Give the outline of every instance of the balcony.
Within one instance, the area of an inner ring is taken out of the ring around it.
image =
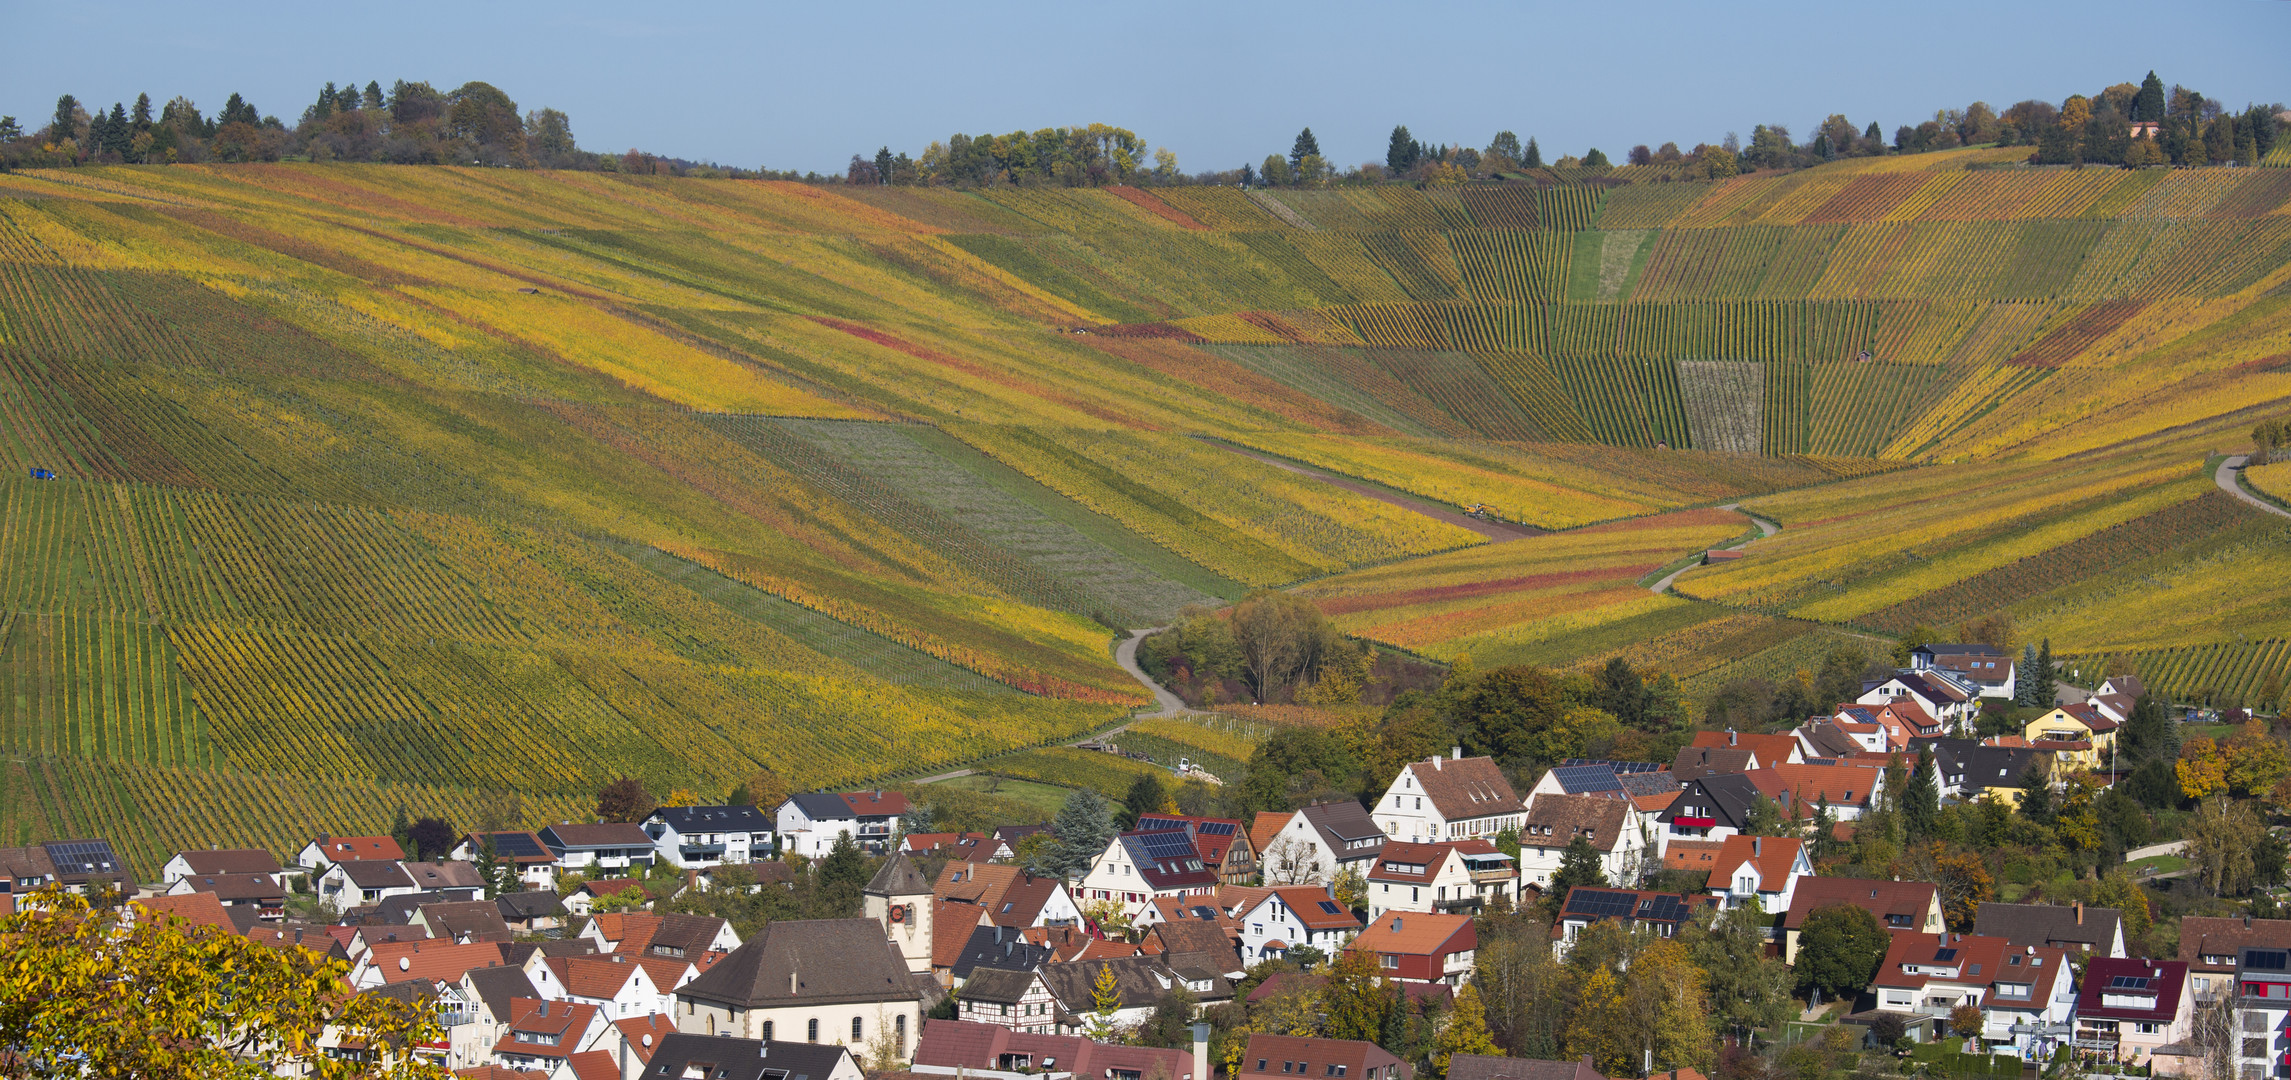
[[[727,850],[726,844],[718,843],[716,844],[689,844],[681,845],[677,848],[680,857],[685,860],[702,859],[721,859]]]

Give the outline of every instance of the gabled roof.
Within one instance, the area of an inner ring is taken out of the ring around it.
[[[1203,861],[1187,833],[1173,830],[1122,833],[1117,840],[1136,867],[1140,878],[1149,889],[1163,891],[1214,887],[1218,881],[1217,868]]]
[[[777,921],[678,991],[678,996],[746,1008],[919,1000],[921,996],[907,969],[875,921],[863,919]]]
[[[1877,916],[1881,924],[1921,928],[1935,901],[1936,888],[1932,883],[1848,878],[1808,877],[1799,881],[1783,925],[1785,929],[1798,930],[1811,912],[1819,908],[1843,904],[1862,908]],[[1908,919],[1906,923],[1889,920],[1889,916]]]
[[[528,1056],[563,1059],[575,1052],[580,1037],[588,1031],[598,1012],[598,1006],[574,1002],[518,999],[512,1003],[512,1016],[495,1048],[496,1052]],[[557,1037],[556,1044],[517,1040],[518,1032],[535,1033]]]
[[[2116,909],[2080,905],[2018,904],[1983,902],[1977,908],[1974,932],[1979,935],[2000,937],[2015,947],[2073,944],[2109,952],[2118,936],[2120,912]]]
[[[503,961],[502,947],[496,943],[475,943],[459,945],[441,941],[404,941],[373,943],[359,959],[380,974],[388,984],[414,979],[455,982],[471,969],[497,965]]]
[[[642,1016],[620,1019],[613,1022],[639,1061],[647,1063],[666,1038],[677,1033],[677,1029],[671,1017],[656,1012]],[[620,1075],[616,1068],[612,1076],[617,1079]]]
[[[862,817],[903,815],[910,809],[909,802],[904,794],[894,791],[872,790],[866,791],[839,793],[839,797],[845,802],[850,813]]]
[[[484,889],[485,883],[472,863],[440,860],[431,862],[407,862],[400,865],[418,887],[425,891],[460,889]]]
[[[1408,765],[1424,795],[1431,800],[1444,820],[1455,821],[1517,812],[1523,803],[1492,757],[1452,757],[1445,760],[1437,758]]]
[[[864,893],[888,897],[929,895],[933,891],[930,883],[904,852],[895,852],[883,864],[865,887]]]
[[[183,860],[192,875],[277,874],[283,869],[276,857],[269,851],[260,849],[224,849],[220,850],[190,850],[177,853],[174,858]]]
[[[984,912],[976,905],[960,901],[933,899],[932,920],[933,937],[932,966],[936,969],[950,969],[961,960],[963,948],[975,930],[979,929]]]
[[[1789,761],[1795,748],[1795,739],[1787,734],[1757,734],[1728,730],[1695,732],[1693,747],[1746,749],[1753,751],[1762,765],[1772,765]]]
[[[1813,746],[1818,755],[1832,758],[1852,756],[1861,752],[1864,748],[1838,720],[1825,719],[1808,722],[1801,730],[1805,741]]]
[[[2243,949],[2252,947],[2291,950],[2291,920],[2205,917],[2189,915],[2181,919],[2178,958],[2199,970],[2228,971],[2233,969]],[[2219,956],[2228,958],[2224,965],[2204,963],[2204,956]]]
[[[1294,818],[1295,811],[1258,811],[1249,828],[1248,835],[1253,850],[1263,854],[1279,835]]]
[[[1203,953],[1221,953],[1224,961],[1223,970],[1231,967],[1237,954],[1234,939],[1226,927],[1219,922],[1191,918],[1155,924],[1148,932],[1148,942],[1158,943],[1163,954]]]
[[[1753,863],[1758,870],[1761,890],[1778,892],[1784,887],[1803,848],[1802,839],[1735,835],[1725,838],[1711,866],[1711,887],[1725,889],[1732,881],[1737,869],[1747,863]]]
[[[1733,774],[1745,772],[1763,762],[1756,750],[1745,747],[1690,747],[1680,749],[1674,757],[1671,772],[1683,785],[1705,776],[1715,774]]]
[[[1471,916],[1435,913],[1394,911],[1387,913],[1372,921],[1346,948],[1370,953],[1426,956],[1477,947]]]
[[[2087,960],[2076,1011],[2078,1016],[2124,1021],[2169,1023],[2176,1018],[2182,994],[2188,983],[2189,966],[2185,961],[2132,958],[2093,957]]]
[[[571,996],[611,1000],[641,972],[651,981],[650,975],[641,964],[633,962],[631,958],[617,953],[581,956],[548,957],[544,962]]]
[[[1371,1069],[1390,1070],[1388,1075],[1403,1077],[1412,1076],[1412,1068],[1373,1043],[1364,1041],[1257,1034],[1252,1034],[1244,1052],[1241,1071],[1243,1075],[1280,1075],[1286,1072],[1290,1061],[1297,1062],[1299,1075],[1318,1077],[1335,1075],[1340,1069],[1355,1079],[1366,1076]],[[1255,1067],[1260,1059],[1268,1064],[1263,1070]],[[1271,1062],[1280,1062],[1280,1070],[1273,1069]]]
[[[1322,840],[1335,855],[1339,862],[1371,856],[1381,845],[1384,834],[1358,802],[1348,798],[1306,807],[1298,812],[1319,834]]]
[[[1613,852],[1622,838],[1632,807],[1628,801],[1584,795],[1547,795],[1538,799],[1525,816],[1519,835],[1520,842],[1530,846],[1563,847],[1576,835],[1587,836],[1593,847],[1603,852]]]
[[[1003,890],[997,900],[987,910],[987,917],[997,925],[1015,927],[1030,926],[1040,917],[1044,908],[1064,887],[1064,882],[1055,877],[1023,873]]]
[[[719,805],[715,806],[657,807],[646,820],[662,822],[681,835],[718,832],[769,832],[774,824],[767,815],[753,805]]]
[[[1309,931],[1341,930],[1360,927],[1360,921],[1351,911],[1336,902],[1325,886],[1288,886],[1271,889],[1257,907],[1267,900],[1277,900],[1289,910],[1295,919]]]
[[[961,987],[961,996],[964,1000],[1000,1004],[1016,1004],[1031,992],[1039,978],[1038,969],[976,968]]]
[[[1867,807],[1872,801],[1872,785],[1880,782],[1883,774],[1873,769],[1844,765],[1779,765],[1759,772],[1771,773],[1780,782],[1780,790],[1789,796],[1785,799],[1777,797],[1785,812],[1794,818],[1814,816],[1824,801],[1834,807]],[[1760,783],[1761,791],[1768,787]]]
[[[405,853],[393,838],[386,836],[331,837],[322,835],[315,840],[320,856],[330,862],[370,860],[398,861],[404,859]]]
[[[849,1048],[840,1044],[815,1044],[798,1042],[753,1040],[683,1033],[665,1036],[651,1055],[646,1076],[706,1076],[714,1080],[826,1080],[851,1056]]]
[[[189,892],[211,894],[224,901],[241,901],[275,899],[283,899],[289,888],[279,876],[269,873],[231,873],[227,874],[192,874],[179,880],[179,884],[188,886]]]
[[[1046,1035],[1016,1031],[998,1024],[933,1019],[926,1022],[915,1050],[914,1064],[939,1070],[1004,1071],[1006,1056],[1025,1059],[1033,1070],[1069,1072],[1076,1077],[1101,1077],[1109,1073],[1187,1080],[1193,1074],[1189,1051],[1093,1042],[1080,1036]],[[823,1074],[815,1074],[811,1080],[823,1080]]]
[[[195,892],[189,894],[146,898],[133,901],[146,909],[154,919],[181,919],[195,927],[202,926],[209,927],[222,934],[234,934],[236,930],[216,895],[208,892]]]
[[[1973,696],[1937,671],[1904,671],[1897,672],[1894,678],[1913,691],[1929,700],[1947,704],[1968,702]]]
[[[1090,1012],[1095,994],[1095,983],[1102,970],[1111,970],[1122,1009],[1150,1008],[1181,979],[1159,957],[1129,956],[1109,959],[1091,959],[1045,965],[1040,971],[1041,980],[1064,1009],[1078,1016]],[[1231,991],[1229,985],[1223,987],[1224,997],[1230,999]]]
[[[423,905],[419,910],[422,919],[439,937],[456,940],[505,942],[511,940],[513,936],[496,903],[492,901],[478,900],[462,902],[443,902]]]
[[[1677,924],[1690,917],[1697,908],[1716,904],[1716,898],[1705,893],[1689,894],[1576,885],[1570,889],[1562,905],[1560,916],[1552,925],[1551,933],[1556,938],[1562,935],[1564,924],[1570,921],[1588,924],[1610,919]]]
[[[1945,656],[1976,656],[1986,659],[2009,659],[2011,655],[1988,644],[1977,643],[1930,643],[1918,646],[1912,651],[1929,654],[1936,657]]]
[[[548,849],[536,832],[525,830],[509,830],[496,832],[474,832],[466,835],[463,840],[470,850],[472,859],[476,858],[485,841],[490,839],[494,842],[497,859],[515,864],[520,867],[555,864],[558,860]]]
[[[1663,854],[1664,868],[1668,870],[1682,870],[1707,875],[1714,867],[1717,855],[1724,845],[1718,842],[1672,839],[1665,845]]]
[[[593,1050],[572,1054],[566,1060],[563,1068],[570,1073],[571,1080],[621,1080],[622,1072],[611,1052],[603,1050]]]
[[[412,888],[415,883],[397,861],[369,861],[361,860],[337,862],[344,876],[352,883],[363,889]]]
[[[1739,829],[1747,823],[1748,811],[1763,795],[1758,786],[1743,774],[1710,774],[1692,781],[1673,804],[1661,814],[1661,820],[1667,823],[1684,814],[1685,808],[1692,806],[1702,812],[1695,816],[1713,816],[1720,824]]]
[[[1366,874],[1366,880],[1418,885],[1429,882],[1437,876],[1451,852],[1451,845],[1435,843],[1417,843],[1388,840],[1383,846],[1374,865]]]
[[[560,898],[553,890],[528,890],[498,894],[494,902],[505,922],[511,919],[522,921],[537,918],[560,917],[566,914]]]
[[[649,848],[653,846],[652,838],[635,824],[621,823],[583,824],[577,823],[561,823],[548,826],[541,830],[541,839],[553,851],[623,848]]]
[[[1222,863],[1235,843],[1247,844],[1248,838],[1239,820],[1159,814],[1143,814],[1137,820],[1136,831],[1149,831],[1159,829],[1183,829],[1191,836],[1198,852],[1205,861],[1214,865]]]
[[[471,969],[463,974],[461,982],[473,991],[497,1020],[504,1020],[512,1015],[511,1002],[517,998],[539,998],[540,994],[521,965],[506,965]]]

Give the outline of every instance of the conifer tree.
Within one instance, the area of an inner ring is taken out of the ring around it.
[[[151,100],[148,93],[140,93],[134,105],[131,120],[135,131],[139,133],[150,130],[153,121]]]
[[[1512,131],[1506,130],[1497,132],[1487,148],[1487,155],[1500,156],[1515,162],[1521,162],[1523,154],[1518,137]]]
[[[2164,85],[2152,69],[2143,81],[2132,102],[2131,119],[2135,121],[2163,121],[2166,116],[2166,99]]]
[[[1307,156],[1315,157],[1322,156],[1316,139],[1309,126],[1301,130],[1292,145],[1287,161],[1292,171],[1296,170]]]
[[[309,114],[314,119],[323,120],[331,116],[335,110],[336,84],[329,80],[323,86],[311,108]]]
[[[1930,836],[1939,814],[1939,796],[1936,765],[1931,745],[1922,747],[1903,802],[1904,821],[1908,839],[1914,843]]]
[[[2055,703],[2057,695],[2057,673],[2053,662],[2049,638],[2045,638],[2042,642],[2037,658],[2034,676],[2035,685],[2033,689],[2034,698],[2032,705],[2039,708],[2049,708]]]
[[[1583,167],[1588,168],[1605,168],[1610,166],[1610,161],[1603,152],[1594,147],[1587,152],[1583,160]]]
[[[1523,167],[1532,168],[1539,168],[1543,166],[1543,161],[1535,139],[1531,136],[1528,141],[1521,163]]]
[[[2024,643],[2023,655],[2017,669],[2015,704],[2022,706],[2034,706],[2037,702],[2035,687],[2038,665],[2038,657],[2035,643]]]
[[[1396,125],[1391,133],[1388,145],[1386,165],[1389,173],[1394,176],[1400,176],[1412,169],[1421,153],[1421,149],[1405,125]]]
[[[1058,837],[1059,845],[1051,860],[1051,869],[1063,876],[1078,877],[1087,872],[1091,864],[1104,850],[1114,834],[1113,814],[1105,799],[1091,789],[1079,789],[1067,798],[1052,823],[1051,831]]]
[[[132,151],[132,142],[134,131],[130,124],[123,104],[115,102],[106,124],[105,136],[102,142],[103,149],[124,158]]]
[[[880,148],[874,159],[876,170],[877,184],[889,185],[891,179],[893,162],[893,156],[886,146]]]
[[[1581,886],[1603,887],[1609,885],[1598,850],[1579,832],[1569,842],[1563,853],[1561,867],[1555,872],[1545,896],[1545,905],[1556,914],[1572,887]]]
[[[73,95],[63,94],[57,101],[51,125],[50,141],[61,144],[65,140],[77,138],[79,133],[78,120],[79,103]]]
[[[385,104],[383,92],[377,80],[370,80],[363,93],[363,108],[369,110],[381,110]]]
[[[1878,123],[1872,120],[1862,134],[1863,143],[1878,152],[1882,152],[1884,141],[1882,131]]]

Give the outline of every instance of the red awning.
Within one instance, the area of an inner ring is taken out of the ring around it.
[[[1712,817],[1699,817],[1679,816],[1674,819],[1674,824],[1689,827],[1712,827],[1716,820]]]

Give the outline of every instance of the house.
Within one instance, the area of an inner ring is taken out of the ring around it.
[[[458,982],[470,969],[497,966],[503,963],[502,945],[495,943],[456,944],[440,941],[414,940],[376,943],[358,954],[348,980],[353,988],[361,991],[388,984],[418,979]]]
[[[2135,702],[2147,693],[2140,678],[2135,675],[2117,675],[2106,679],[2096,690],[2096,696],[2120,696]]]
[[[1979,709],[1976,693],[1969,683],[1961,685],[1946,671],[1940,668],[1917,671],[1902,669],[1890,678],[1867,686],[1856,703],[1873,706],[1883,706],[1899,699],[1911,699],[1926,713],[1947,727],[1971,723]]]
[[[1699,876],[1698,880],[1707,882],[1716,862],[1716,856],[1724,846],[1724,841],[1717,842],[1686,840],[1672,840],[1665,846],[1661,866],[1665,871],[1681,871]]]
[[[423,927],[436,939],[465,944],[472,942],[510,942],[515,937],[494,901],[476,900],[459,902],[439,902],[422,905],[413,916],[413,924]]]
[[[2223,987],[2233,982],[2244,949],[2251,948],[2291,951],[2291,920],[2207,917],[2188,915],[2181,918],[2177,958],[2189,965],[2191,994],[2200,1002],[2209,1000]]]
[[[528,890],[501,894],[493,901],[501,917],[514,934],[530,935],[561,928],[567,913],[560,899],[553,890]]]
[[[1638,883],[1649,860],[1659,858],[1659,840],[1649,815],[1642,814],[1632,801],[1581,795],[1554,795],[1538,798],[1526,812],[1518,834],[1521,883],[1539,888],[1548,885],[1563,862],[1565,851],[1577,836],[1585,838],[1597,853],[1608,882]]]
[[[2137,700],[2122,695],[2108,694],[2096,694],[2084,703],[2121,727],[2129,722]]]
[[[659,1042],[647,1064],[645,1077],[680,1078],[704,1077],[713,1080],[862,1080],[863,1073],[854,1051],[864,1052],[864,1047],[731,1038],[709,1038],[687,1034],[669,1034]]]
[[[393,896],[409,895],[422,891],[398,861],[338,861],[326,868],[317,879],[315,891],[320,900],[338,911],[357,906],[374,904]]]
[[[1469,1054],[1455,1054],[1450,1059],[1446,1076],[1448,1080],[1607,1080],[1591,1066],[1588,1054],[1579,1061],[1554,1061]],[[1666,1080],[1681,1080],[1681,1076],[1669,1076]]]
[[[1910,651],[1910,669],[1919,672],[1938,670],[1951,673],[1975,685],[1979,697],[2010,702],[2015,699],[2017,688],[2014,659],[2010,654],[1988,645],[1976,643],[1923,644]]]
[[[1711,865],[1709,889],[1723,908],[1743,908],[1754,897],[1766,913],[1784,913],[1791,907],[1799,881],[1815,874],[1802,840],[1793,838],[1748,836],[1737,835],[1726,838]]]
[[[1803,763],[1804,758],[1795,738],[1788,734],[1750,734],[1729,729],[1722,731],[1697,731],[1690,746],[1698,748],[1744,750],[1752,752],[1762,767]]]
[[[560,871],[575,871],[591,874],[651,865],[655,857],[655,846],[652,838],[636,825],[623,823],[586,824],[560,823],[544,827],[537,835],[545,848],[556,858]]]
[[[1139,944],[1146,954],[1173,957],[1190,956],[1205,962],[1213,962],[1216,969],[1230,977],[1240,978],[1242,967],[1238,960],[1238,924],[1229,925],[1222,920],[1206,915],[1157,923],[1143,934]],[[1208,912],[1214,910],[1203,904],[1198,910]]]
[[[1044,965],[1036,974],[1053,999],[1049,1014],[1060,1027],[1059,1034],[1078,1034],[1084,1031],[1096,1009],[1097,984],[1106,972],[1112,974],[1117,999],[1111,1021],[1118,1027],[1134,1027],[1148,1018],[1163,997],[1181,986],[1193,995],[1197,1009],[1233,998],[1232,988],[1220,971],[1180,971],[1169,957],[1134,956],[1100,960],[1094,959]],[[970,993],[966,983],[963,995]]]
[[[921,1074],[994,1077],[1033,1076],[1048,1080],[1107,1077],[1111,1080],[1193,1080],[1198,1075],[1208,1080],[1206,1060],[1198,1063],[1188,1051],[1095,1042],[1079,1036],[1051,1034],[1001,1024],[935,1019],[925,1024],[910,1071]]]
[[[1944,932],[1946,925],[1938,891],[1933,883],[1845,878],[1809,877],[1800,880],[1782,922],[1782,957],[1786,963],[1795,963],[1800,933],[1806,918],[1817,909],[1841,905],[1859,907],[1870,912],[1890,932],[1915,932],[1934,935]]]
[[[2014,1025],[2066,1024],[2074,1006],[2073,971],[2062,949],[2014,949],[2002,938],[1975,935],[1896,932],[1872,984],[1879,1011],[1908,1015],[1918,1033],[1928,1026],[1942,1031],[1952,1010],[1965,1004],[1980,1008],[1985,1016],[1981,1035],[1995,1051],[2029,1058],[2048,1051],[2047,1039],[2035,1034],[2013,1034]]]
[[[1743,774],[1769,799],[1778,804],[1784,816],[1793,820],[1814,820],[1825,805],[1835,821],[1856,821],[1874,805],[1884,784],[1885,769],[1854,764],[1799,764],[1778,766]]]
[[[492,1061],[494,1048],[515,1016],[514,1002],[518,999],[540,1000],[542,995],[522,969],[514,965],[468,968],[457,981],[459,996],[471,1005],[464,1024],[448,1030],[455,1068],[466,1068]]]
[[[513,865],[518,880],[524,889],[551,889],[555,888],[558,860],[536,833],[531,831],[502,831],[467,834],[449,854],[450,859],[474,864],[480,857],[487,842],[491,842],[496,860]]]
[[[934,912],[932,886],[904,852],[895,852],[878,870],[863,890],[863,914],[877,924],[894,949],[902,956],[910,972],[925,973],[930,972],[934,943]]]
[[[658,807],[638,825],[652,839],[656,858],[680,868],[711,867],[727,863],[743,864],[770,856],[774,830],[770,819],[755,806],[718,806]]]
[[[1716,774],[1738,774],[1762,767],[1756,751],[1748,748],[1722,746],[1682,747],[1674,757],[1670,770],[1683,786],[1705,776]]]
[[[10,892],[22,894],[50,885],[60,885],[67,893],[84,896],[100,891],[131,896],[140,890],[131,871],[106,839],[91,838],[45,842],[16,850],[23,853],[4,860],[18,869],[9,870]]]
[[[781,850],[815,859],[829,854],[838,838],[848,833],[867,854],[880,855],[890,846],[900,818],[910,810],[908,799],[898,792],[872,791],[837,793],[820,792],[794,795],[775,810],[775,834]]]
[[[1139,831],[1182,829],[1191,835],[1204,863],[1216,870],[1220,883],[1240,884],[1255,878],[1258,869],[1255,852],[1241,823],[1237,820],[1148,813],[1139,816],[1135,828]]]
[[[1768,796],[1744,774],[1714,774],[1702,776],[1686,783],[1677,800],[1657,817],[1659,828],[1658,847],[1679,839],[1718,841],[1748,829],[1750,809]]]
[[[237,929],[226,913],[222,904],[213,893],[200,892],[144,898],[131,902],[145,910],[150,918],[157,921],[181,919],[191,930],[204,926],[220,934],[238,936]]]
[[[1697,909],[1716,905],[1716,899],[1709,896],[1587,886],[1572,887],[1562,905],[1559,917],[1552,930],[1555,954],[1564,957],[1568,947],[1589,925],[1611,919],[1626,927],[1645,926],[1661,937],[1672,938]]]
[[[951,862],[942,867],[939,879],[932,887],[932,895],[941,900],[956,901],[982,909],[986,918],[992,925],[1018,927],[1047,926],[1079,926],[1083,920],[1076,901],[1062,880],[1009,865]]]
[[[2057,747],[2058,765],[2070,769],[2097,769],[2105,764],[2114,748],[2120,722],[2110,718],[2090,703],[2059,706],[2029,722],[2021,733],[2030,746],[2041,749]]]
[[[494,1044],[494,1061],[499,1067],[521,1070],[554,1070],[574,1053],[587,1048],[587,1044],[610,1029],[609,1022],[594,1005],[565,1001],[518,999],[511,1002],[512,1014],[501,1038]]]
[[[709,954],[727,954],[740,946],[741,940],[728,921],[720,917],[673,913],[630,913],[597,914],[582,930],[582,938],[592,942],[597,952],[661,957],[699,961]]]
[[[198,893],[213,894],[224,907],[251,907],[261,919],[283,919],[288,886],[277,872],[249,872],[245,873],[194,873],[179,877],[166,891],[166,895],[175,896]]]
[[[1413,1080],[1412,1067],[1371,1042],[1264,1034],[1251,1034],[1237,1076],[1246,1080],[1272,1080],[1282,1077],[1292,1080],[1307,1076],[1340,1080]]]
[[[596,1006],[609,1021],[671,1011],[674,1004],[674,991],[696,975],[689,961],[629,956],[617,954],[548,957],[543,960],[554,988],[567,1000]]]
[[[277,876],[283,871],[275,856],[266,849],[212,849],[177,852],[161,867],[161,884],[170,887],[186,877],[195,876],[253,875],[258,874]]]
[[[2119,911],[2111,908],[2090,908],[2079,902],[2068,905],[1983,903],[1978,906],[1973,933],[2005,939],[2015,948],[2033,946],[2071,950],[2082,956],[2123,957],[2127,956]]]
[[[657,901],[671,898],[682,889],[680,885],[633,877],[598,877],[583,882],[562,898],[561,902],[569,914],[586,917],[599,910],[598,901],[611,897],[615,902],[603,906],[607,909],[614,908],[633,892],[638,897],[637,906],[648,912]]]
[[[1916,697],[1904,696],[1875,707],[1872,713],[1872,721],[1880,728],[1889,751],[1906,751],[1915,740],[1938,738],[1946,732],[1943,721],[1925,708]]]
[[[304,847],[297,857],[295,865],[315,876],[336,863],[351,861],[401,861],[407,856],[394,839],[387,836],[330,837],[322,834]]]
[[[1801,752],[1807,760],[1833,760],[1865,754],[1884,753],[1888,742],[1884,729],[1874,721],[1874,712],[1860,706],[1850,706],[1870,716],[1869,720],[1848,720],[1844,715],[1811,719],[1791,732],[1798,740]]]
[[[1346,946],[1347,950],[1376,956],[1383,976],[1402,983],[1442,983],[1452,988],[1463,985],[1473,973],[1477,941],[1473,918],[1468,915],[1414,912],[1390,912],[1375,919]]]
[[[1492,757],[1464,758],[1459,746],[1446,761],[1437,756],[1404,766],[1374,807],[1373,824],[1386,837],[1417,843],[1437,842],[1495,835],[1519,827],[1524,804]]]
[[[1650,762],[1629,762],[1599,759],[1570,759],[1546,771],[1529,790],[1524,802],[1530,809],[1539,797],[1547,795],[1589,795],[1618,799],[1631,798],[1633,794],[1625,783],[1627,777],[1662,776],[1666,771],[1663,765]],[[1671,782],[1668,787],[1674,791],[1677,785]]]
[[[1034,941],[1021,929],[972,924],[964,930],[965,936],[956,954],[945,965],[940,964],[938,954],[934,953],[934,972],[944,967],[950,985],[966,986],[981,970],[1004,970],[1033,971],[1060,959],[1058,945],[1047,940]]]
[[[486,885],[474,866],[468,863],[440,860],[436,861],[410,861],[399,864],[420,892],[441,894],[455,899],[470,900],[481,898]]]
[[[2015,806],[2021,795],[2023,781],[2032,767],[2049,771],[2050,762],[2046,752],[2032,747],[1993,746],[1965,739],[1943,738],[1933,743],[1941,797],[1971,801],[1987,796]]]
[[[1249,907],[1234,914],[1241,924],[1241,959],[1246,963],[1286,955],[1290,949],[1309,946],[1331,957],[1362,929],[1359,918],[1337,903],[1326,886],[1290,886],[1271,889]]]
[[[2248,947],[2240,950],[2234,989],[2237,1018],[2243,1036],[2236,1058],[2236,1071],[2239,1076],[2278,1077],[2291,1029],[2291,954],[2282,950]]]
[[[1349,799],[1311,805],[1293,813],[1268,839],[1259,856],[1263,881],[1270,885],[1326,884],[1349,868],[1366,874],[1387,835],[1359,804]]]
[[[1081,881],[1083,900],[1116,903],[1126,917],[1135,920],[1155,898],[1210,897],[1219,885],[1218,871],[1202,859],[1190,833],[1182,829],[1124,832],[1112,838]]]
[[[881,1038],[904,1059],[921,1019],[923,991],[903,956],[884,938],[881,925],[873,919],[779,920],[676,991],[675,1017],[680,1031],[700,1035],[769,1039],[788,1034],[806,1042],[842,1042],[856,1046]]]
[[[1015,855],[1010,845],[989,834],[981,833],[910,833],[902,836],[899,849],[913,857],[927,857],[969,862],[986,863],[1006,862]]]
[[[975,968],[958,994],[957,1020],[965,1023],[994,1025],[1035,1034],[1057,1034],[1061,1029],[1058,1001],[1040,975],[1041,965],[1019,969],[995,968]]]
[[[1516,862],[1482,838],[1451,843],[1425,844],[1387,841],[1367,877],[1367,903],[1371,919],[1391,911],[1463,911],[1475,914],[1497,901],[1506,909],[1517,906],[1521,876]],[[1548,801],[1584,799],[1626,809],[1629,805],[1618,800],[1559,795]]]
[[[2085,1044],[2114,1044],[2110,1057],[2120,1062],[2145,1065],[2158,1048],[2186,1040],[2191,1034],[2195,998],[2188,992],[2189,968],[2185,961],[2096,957],[2087,962],[2075,1011],[2076,1039]],[[2156,1063],[2174,1071],[2181,1063],[2175,1053]]]

